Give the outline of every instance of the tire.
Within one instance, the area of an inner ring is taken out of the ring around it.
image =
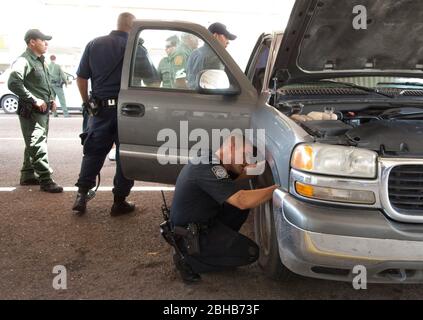
[[[18,108],[18,99],[16,96],[9,94],[7,95],[5,95],[1,100],[1,106],[5,113],[9,114],[16,113]]]
[[[279,253],[279,247],[276,233],[272,201],[269,201],[254,209],[254,223],[255,239],[260,249],[260,255],[258,260],[258,264],[267,277],[278,280],[286,280],[293,274],[282,264]],[[257,188],[269,186],[274,184],[272,175],[270,170],[267,166],[265,173],[257,178],[256,185]]]

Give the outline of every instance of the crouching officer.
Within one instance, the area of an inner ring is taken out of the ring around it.
[[[236,136],[230,136],[213,156],[199,164],[190,163],[185,166],[178,177],[168,225],[171,232],[162,228],[162,233],[167,241],[176,248],[173,258],[176,267],[185,282],[196,282],[200,280],[200,273],[223,270],[253,263],[258,259],[259,249],[254,241],[239,233],[241,227],[247,219],[249,210],[271,199],[276,186],[261,189],[249,190],[247,181],[246,168],[246,153],[252,153],[252,146],[241,139],[241,143],[236,143]],[[242,164],[236,163],[236,159],[243,159]]]

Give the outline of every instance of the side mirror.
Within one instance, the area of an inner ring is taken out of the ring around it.
[[[212,94],[235,95],[240,93],[238,89],[231,86],[228,76],[224,70],[204,70],[199,73],[197,86],[199,93]]]

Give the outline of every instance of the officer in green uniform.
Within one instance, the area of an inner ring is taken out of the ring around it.
[[[66,76],[61,67],[61,66],[56,63],[56,56],[51,54],[50,59],[49,70],[51,81],[54,97],[58,96],[63,113],[64,117],[69,117],[66,101],[65,94],[64,95],[63,85],[67,85],[67,80]],[[55,118],[58,116],[56,110],[53,114]]]
[[[193,51],[197,48],[199,43],[197,37],[193,35],[188,33],[184,33],[181,37],[181,42],[178,46],[173,56],[173,61],[175,68],[175,87],[180,88],[187,88],[186,83],[187,71],[186,73],[187,63],[188,59]]]
[[[62,192],[63,188],[55,183],[52,179],[52,170],[49,165],[47,147],[47,139],[49,120],[49,114],[50,110],[54,112],[56,108],[47,65],[43,54],[47,51],[48,41],[53,37],[42,34],[38,29],[31,29],[25,35],[24,39],[27,45],[27,49],[12,65],[8,83],[9,89],[19,97],[18,111],[21,128],[25,143],[24,162],[21,171],[20,185],[36,185],[40,184],[40,189],[45,192],[56,193]]]
[[[161,59],[158,67],[158,71],[160,78],[162,82],[162,87],[167,88],[175,88],[175,74],[177,70],[177,67],[175,63],[175,53],[177,45],[179,41],[178,36],[173,36],[166,39],[166,45],[165,50],[168,56]]]

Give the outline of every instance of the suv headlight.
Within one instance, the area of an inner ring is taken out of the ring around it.
[[[301,144],[295,148],[291,161],[292,168],[302,171],[326,175],[362,178],[375,178],[377,171],[377,156],[376,152],[359,148],[333,145],[329,145],[314,143],[316,144]]]

